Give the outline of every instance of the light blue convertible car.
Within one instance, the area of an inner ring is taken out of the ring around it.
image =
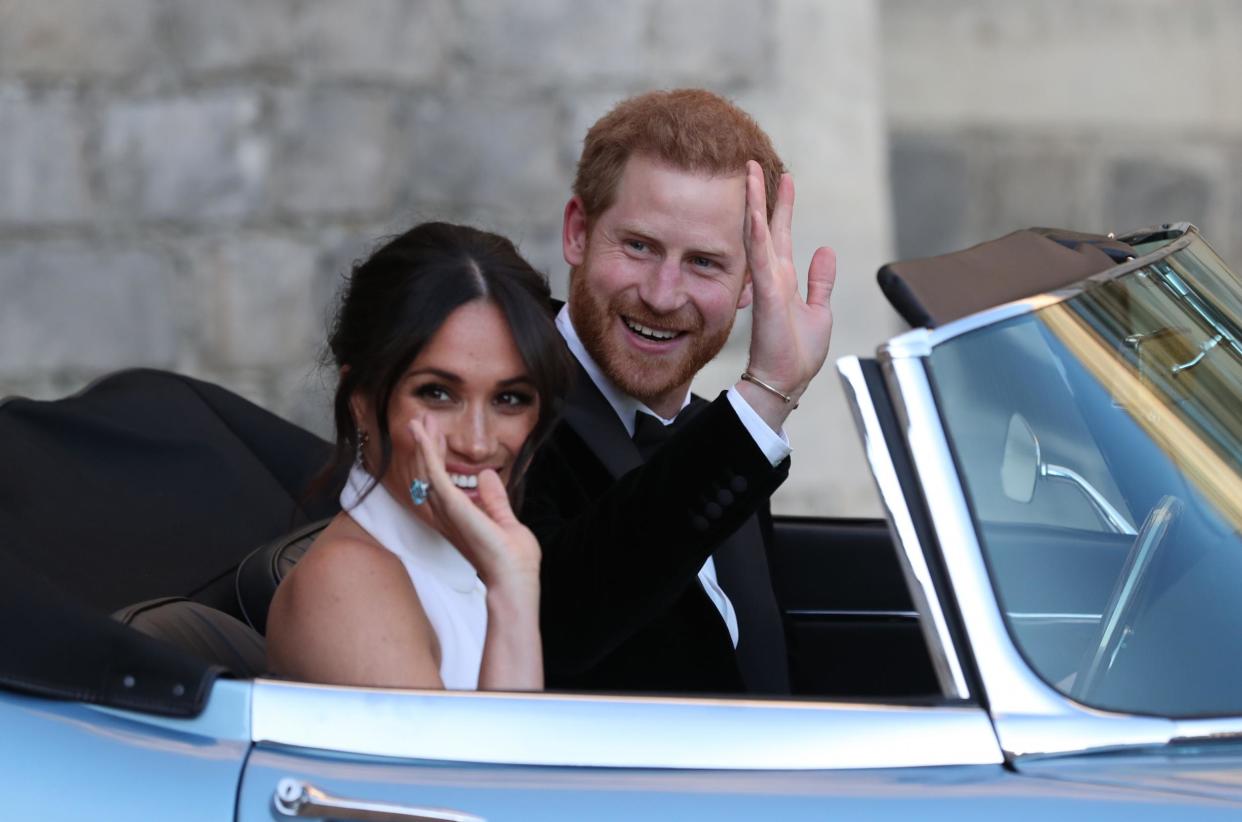
[[[261,629],[261,610],[233,585],[242,556],[259,543],[331,512],[306,508],[298,519],[233,527],[245,502],[209,476],[189,495],[181,482],[157,480],[123,512],[93,504],[143,459],[228,478],[250,470],[167,433],[196,423],[189,414],[131,431],[95,422],[53,425],[58,410],[130,402],[125,374],[57,404],[12,400],[0,407],[4,473],[92,454],[90,467],[56,469],[57,483],[27,494],[31,480],[0,486],[0,812],[4,819],[357,820],[991,819],[1242,819],[1242,285],[1190,225],[1181,223],[1114,238],[1035,228],[943,257],[896,263],[881,269],[881,286],[914,328],[883,345],[874,358],[837,361],[886,511],[886,521],[779,520],[771,565],[786,621],[795,694],[787,699],[657,695],[458,693],[342,688],[273,680],[183,646],[167,632],[158,641],[106,615],[136,600],[171,595]],[[225,425],[254,451],[285,435],[305,460],[272,457],[243,484],[288,487],[320,457],[318,441],[268,420],[249,432]],[[237,402],[191,380],[168,378],[211,406],[201,425],[217,424]],[[142,528],[157,518],[181,523],[180,541]],[[81,504],[72,510],[43,504],[56,493]],[[202,515],[179,512],[188,495]]]

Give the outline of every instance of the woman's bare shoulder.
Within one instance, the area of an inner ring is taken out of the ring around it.
[[[324,529],[281,583],[272,602],[273,611],[296,605],[299,600],[312,598],[322,605],[321,597],[329,596],[336,602],[362,597],[378,597],[386,599],[393,594],[416,596],[401,560],[345,515],[341,513]]]
[[[417,657],[417,648],[425,648],[433,670],[439,659],[438,643],[403,562],[342,514],[327,527],[277,589],[268,617],[268,659],[273,672],[313,681],[388,684],[423,680],[422,674],[403,671],[391,673],[380,670],[381,648],[405,648],[407,657]],[[368,653],[369,643],[378,646]]]

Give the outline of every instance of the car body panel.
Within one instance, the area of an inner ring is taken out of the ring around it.
[[[369,761],[312,754],[260,745],[250,759],[239,799],[239,822],[271,821],[275,790],[282,779],[295,778],[333,796],[413,808],[436,808],[475,815],[491,822],[510,820],[643,820],[647,822],[707,818],[721,821],[764,819],[801,820],[844,819],[1062,820],[1235,819],[1242,805],[1228,800],[1189,795],[1159,786],[1137,787],[1022,777],[999,765],[838,771],[761,771],[731,772],[690,770],[606,769],[559,767],[504,767],[434,763]]]
[[[1116,751],[1103,754],[1025,759],[1016,764],[1018,772],[1028,776],[1085,784],[1140,789],[1242,804],[1242,741],[1162,746],[1144,750]]]
[[[234,735],[246,725],[247,705],[237,692],[217,685],[205,718],[174,721],[131,712],[108,710],[73,702],[34,698],[7,692],[0,693],[0,769],[6,789],[0,804],[0,815],[7,819],[56,820],[109,819],[124,820],[169,819],[210,822],[233,818],[238,783],[251,745],[248,735]],[[215,736],[216,729],[228,729],[227,735]]]
[[[1003,759],[985,711],[972,705],[892,705],[803,700],[732,699],[387,690],[320,686],[258,679],[254,688],[253,731],[254,741],[314,749],[438,761],[551,766],[679,768],[741,770],[857,768],[1000,763]]]

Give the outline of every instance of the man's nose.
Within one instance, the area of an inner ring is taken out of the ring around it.
[[[493,453],[495,445],[488,409],[482,404],[471,404],[464,412],[454,429],[454,435],[449,438],[448,445],[452,450],[473,462],[482,462]]]
[[[670,256],[660,261],[659,265],[648,273],[640,284],[638,294],[642,301],[655,312],[661,314],[668,314],[680,308],[683,300],[682,287],[682,274],[679,260]]]

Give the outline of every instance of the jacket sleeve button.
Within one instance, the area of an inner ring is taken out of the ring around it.
[[[718,492],[716,498],[718,503],[723,506],[731,505],[734,502],[735,498],[732,492],[727,489],[723,489]]]
[[[696,515],[691,517],[690,523],[693,530],[700,532],[706,531],[709,526],[708,520],[702,516]]]
[[[748,483],[745,477],[741,476],[734,476],[730,482],[730,488],[736,493],[742,493],[746,491],[748,487]]]
[[[723,512],[721,506],[714,502],[708,502],[704,507],[704,512],[707,518],[711,520],[715,520],[720,518]]]

